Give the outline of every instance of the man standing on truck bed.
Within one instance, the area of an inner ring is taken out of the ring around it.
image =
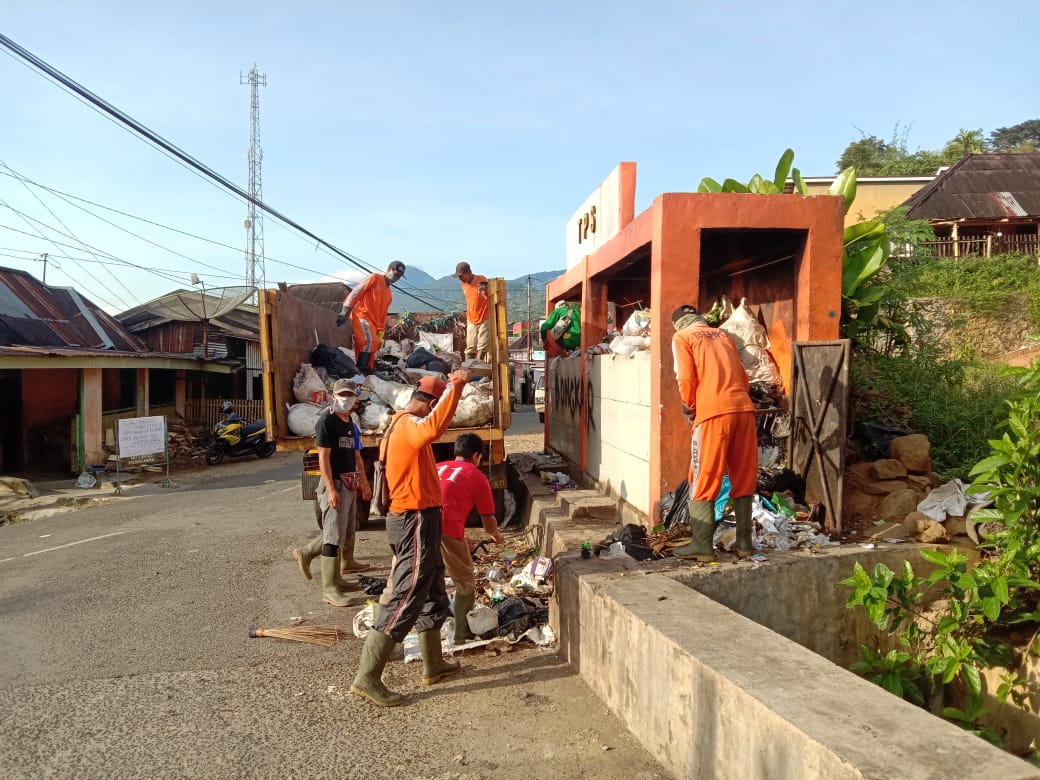
[[[423,664],[422,683],[428,685],[460,670],[457,662],[445,662],[442,656],[440,629],[449,615],[449,602],[444,583],[444,566],[440,546],[442,532],[441,491],[432,444],[441,437],[453,418],[464,387],[470,376],[465,370],[450,373],[447,383],[439,377],[427,376],[420,380],[406,409],[394,418],[386,444],[385,478],[391,504],[386,519],[386,532],[395,560],[391,576],[392,593],[387,604],[380,611],[366,639],[358,671],[351,687],[352,692],[366,697],[379,706],[398,706],[405,698],[387,689],[381,681],[382,672],[396,644],[402,642],[413,626],[417,626]]]
[[[391,285],[405,276],[405,265],[399,261],[389,263],[385,274],[373,273],[368,279],[354,287],[343,301],[341,312],[336,321],[337,326],[341,326],[349,319],[353,335],[353,347],[355,351],[357,368],[364,374],[370,373],[375,361],[375,357],[383,338],[387,315],[392,299]]]
[[[489,316],[488,279],[481,275],[474,275],[468,262],[458,262],[453,276],[459,280],[467,302],[467,329],[465,358],[476,358],[487,362],[490,346],[490,331]]]

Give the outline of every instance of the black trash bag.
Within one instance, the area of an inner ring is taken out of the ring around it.
[[[775,493],[783,493],[790,490],[795,502],[799,504],[805,504],[805,496],[806,484],[804,479],[788,468],[773,472],[762,472],[758,475],[756,491],[770,498]]]
[[[655,557],[653,551],[646,543],[646,531],[644,527],[636,524],[627,524],[621,528],[615,531],[606,539],[600,543],[600,547],[609,547],[612,542],[620,542],[628,555],[637,560],[649,560]]]
[[[330,377],[341,378],[350,378],[360,373],[357,368],[354,360],[337,348],[327,344],[319,343],[311,352],[311,364],[315,367],[324,367],[328,373]]]
[[[363,590],[367,595],[374,596],[378,596],[382,594],[387,584],[387,580],[383,578],[372,577],[364,575],[358,575],[358,580]]]
[[[671,495],[672,500],[671,507],[667,514],[663,520],[663,524],[666,530],[671,528],[678,524],[689,524],[690,520],[688,508],[689,492],[689,485],[688,481],[684,479],[675,489]]]
[[[884,426],[869,422],[861,422],[856,425],[855,432],[857,437],[864,443],[866,452],[876,457],[887,457],[890,442],[895,438],[912,434],[913,431],[898,427]]]
[[[493,606],[499,614],[499,624],[495,632],[497,636],[520,635],[532,627],[548,623],[548,607],[536,598],[526,596],[524,597],[509,597]]]

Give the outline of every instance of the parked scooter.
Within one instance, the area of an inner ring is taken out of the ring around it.
[[[231,401],[225,401],[221,407],[221,412],[225,415],[225,419],[217,423],[214,429],[214,439],[207,449],[205,455],[205,462],[209,465],[215,465],[221,462],[225,456],[237,457],[255,454],[260,458],[270,457],[276,450],[275,442],[266,440],[266,424],[262,418],[247,424],[245,420],[235,413]]]

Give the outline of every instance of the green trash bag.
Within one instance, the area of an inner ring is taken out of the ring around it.
[[[580,347],[581,341],[580,308],[575,305],[566,305],[558,307],[552,311],[540,328],[541,337],[544,342],[547,333],[553,331],[555,340],[564,348],[570,350]],[[555,331],[560,331],[559,335]]]

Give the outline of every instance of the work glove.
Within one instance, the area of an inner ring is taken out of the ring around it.
[[[694,424],[695,418],[695,409],[683,405],[682,408],[683,415],[688,424]]]

